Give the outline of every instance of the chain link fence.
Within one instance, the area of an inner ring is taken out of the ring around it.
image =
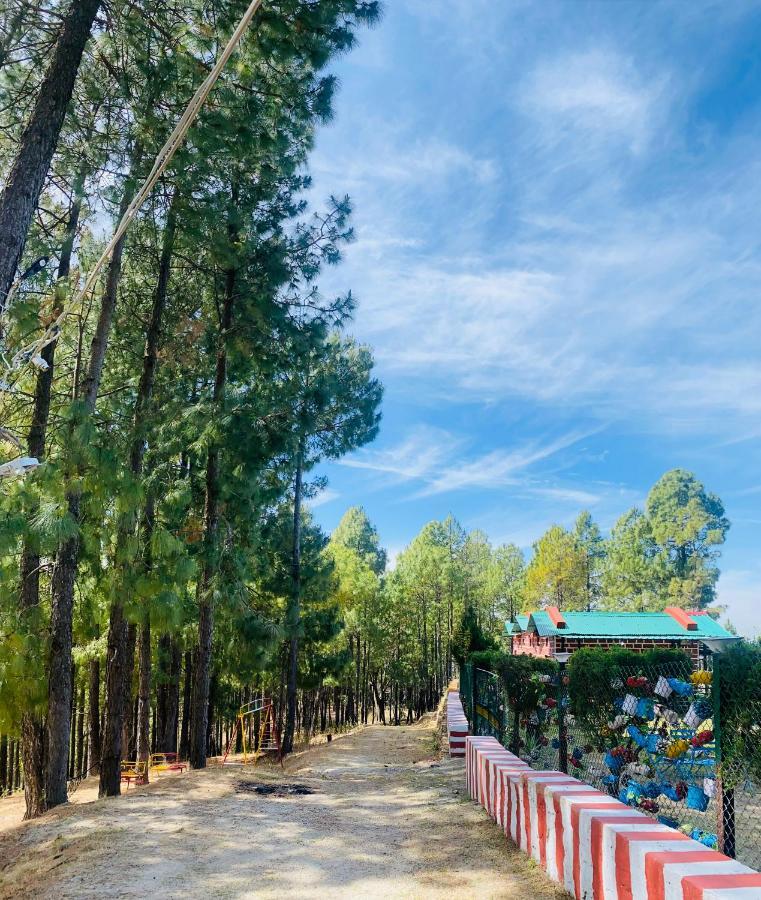
[[[461,697],[474,734],[491,734],[536,769],[563,770],[699,841],[755,868],[761,868],[761,647],[745,646],[706,659],[696,671],[690,659],[677,651],[663,651],[637,656],[627,651],[578,650],[567,665],[528,657],[506,656],[492,673],[466,663],[461,672]]]

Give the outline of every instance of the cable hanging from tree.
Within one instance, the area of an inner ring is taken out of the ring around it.
[[[102,268],[110,259],[116,246],[122,238],[178,149],[182,144],[189,130],[234,51],[264,0],[252,0],[216,63],[189,102],[182,116],[167,140],[156,156],[153,167],[120,220],[108,244],[94,265],[83,286],[64,307],[42,336],[18,351],[7,365],[10,372],[15,372],[30,363],[42,369],[48,368],[40,354],[44,348],[59,338],[63,324],[67,318],[82,307],[86,299],[93,291]],[[9,299],[17,290],[24,276],[14,284],[9,295]],[[0,390],[8,390],[11,386],[0,381]]]

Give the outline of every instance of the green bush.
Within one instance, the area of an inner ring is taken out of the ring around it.
[[[511,750],[517,754],[520,748],[520,721],[538,709],[540,702],[547,695],[548,685],[540,680],[539,675],[557,675],[558,665],[554,660],[538,658],[526,655],[512,655],[504,654],[498,671],[513,719]]]
[[[721,716],[720,743],[723,777],[727,786],[734,786],[748,776],[761,780],[761,647],[757,644],[741,644],[715,658],[714,669],[718,680]]]
[[[496,641],[485,633],[478,621],[476,613],[472,606],[468,605],[464,611],[462,618],[455,628],[452,639],[452,654],[460,667],[464,665],[466,661],[470,661],[471,654],[483,651],[498,651],[499,649]]]
[[[472,663],[476,668],[499,674],[505,658],[509,656],[504,651],[496,649],[490,649],[486,650],[480,650],[470,653],[467,660],[468,663]]]

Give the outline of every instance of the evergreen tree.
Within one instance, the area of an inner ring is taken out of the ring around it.
[[[527,568],[525,594],[527,609],[535,609],[541,605],[553,605],[566,610],[585,609],[588,601],[587,586],[587,558],[575,535],[558,525],[553,525],[534,545],[534,553]]]
[[[685,608],[704,608],[712,604],[715,598],[715,586],[720,573],[714,562],[718,554],[717,548],[724,542],[730,524],[724,513],[724,507],[717,495],[708,492],[692,473],[678,468],[664,474],[649,492],[646,503],[646,511],[654,539],[668,563],[669,578],[667,588],[669,600],[676,605]]]
[[[330,539],[334,545],[340,545],[356,552],[360,557],[364,559],[376,575],[382,575],[386,569],[387,557],[385,549],[381,547],[378,533],[370,521],[362,506],[350,507],[344,514]]]
[[[0,232],[4,235],[0,247],[0,314],[5,307],[25,245],[28,231],[57,145],[66,112],[71,99],[81,59],[101,0],[72,0],[71,6],[63,17],[57,41],[44,79],[38,91],[36,103],[21,138],[18,150],[8,173],[0,200]],[[24,21],[20,14],[9,25],[7,40],[11,43]]]
[[[296,434],[293,521],[292,590],[287,616],[289,636],[289,655],[286,722],[283,742],[284,752],[291,752],[295,725],[300,623],[301,563],[301,509],[303,473],[325,458],[335,459],[373,439],[377,433],[380,416],[378,410],[382,393],[380,383],[371,377],[372,359],[370,352],[351,341],[341,341],[336,335],[305,355],[297,356],[295,400],[297,413]]]
[[[652,611],[663,609],[666,604],[666,574],[658,546],[653,537],[651,523],[642,511],[635,508],[628,511],[617,520],[606,543],[606,553],[602,575],[602,604],[605,609],[632,611]]]
[[[583,552],[585,561],[584,565],[586,581],[586,601],[588,610],[594,609],[599,603],[601,587],[600,583],[602,567],[605,555],[605,545],[599,528],[588,511],[582,511],[577,518],[574,525],[574,536],[579,546]]]

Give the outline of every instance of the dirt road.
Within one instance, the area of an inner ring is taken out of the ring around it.
[[[497,827],[464,794],[462,760],[436,760],[434,721],[427,719],[415,726],[395,728],[371,727],[291,759],[284,773],[272,767],[230,766],[166,778],[121,798],[72,805],[0,835],[0,896],[179,898],[448,898],[557,898],[566,896],[504,838]],[[288,784],[312,793],[288,793]]]

